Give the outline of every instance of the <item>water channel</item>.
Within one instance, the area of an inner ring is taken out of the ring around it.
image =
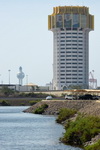
[[[55,117],[53,116],[38,115],[27,113],[25,113],[21,112],[27,108],[28,107],[22,106],[24,107],[0,107],[0,150],[82,150],[79,148],[77,148],[65,145],[59,142],[59,139],[64,131],[63,126],[60,125],[55,122]]]

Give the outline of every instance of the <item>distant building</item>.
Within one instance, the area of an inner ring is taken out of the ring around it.
[[[48,16],[48,29],[52,31],[53,33],[53,89],[55,90],[59,90],[66,89],[70,86],[80,86],[83,88],[88,88],[89,86],[89,32],[94,29],[94,16],[92,16],[89,12],[89,8],[85,7],[73,6],[65,6],[63,7],[54,7],[53,10],[53,14]]]

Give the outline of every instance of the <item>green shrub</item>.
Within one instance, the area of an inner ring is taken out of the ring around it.
[[[40,114],[44,113],[45,109],[49,107],[48,106],[47,104],[44,104],[42,105],[35,110],[34,113],[36,114]]]
[[[62,141],[71,145],[80,145],[80,146],[84,145],[85,142],[89,141],[96,135],[100,132],[100,118],[98,117],[91,116],[85,117],[81,115],[79,115],[76,120],[77,121],[72,122],[72,121],[67,124],[65,128],[66,130],[66,134],[65,132],[63,139],[62,137]]]
[[[35,100],[29,102],[31,106],[32,105],[33,105],[37,103],[39,101],[33,101]]]
[[[85,150],[100,150],[100,139],[98,142],[92,145],[85,147]]]
[[[10,105],[7,101],[3,100],[0,102],[2,106],[10,106]]]
[[[72,109],[62,108],[59,113],[58,118],[56,120],[57,123],[60,123],[66,120],[67,119],[68,119],[74,115],[77,111]]]
[[[21,103],[21,106],[25,106],[25,103]]]

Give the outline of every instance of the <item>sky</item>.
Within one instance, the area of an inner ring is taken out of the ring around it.
[[[89,37],[89,72],[93,70],[94,70],[94,78],[96,78],[98,82],[98,86],[100,86],[100,67],[99,69],[100,61],[100,6],[100,1],[98,0],[0,0],[0,83],[7,84],[9,83],[9,72],[10,74],[10,84],[18,84],[17,74],[19,71],[19,67],[22,66],[25,76],[23,80],[23,84],[30,83],[37,84],[35,85],[43,86],[47,83],[51,82],[52,80],[53,74],[53,70],[52,66],[53,62],[53,33],[50,31],[48,31],[48,15],[52,14],[53,10],[53,7],[60,6],[84,6],[82,5],[89,7],[89,10],[90,14],[94,15],[95,19],[95,30],[90,32]],[[10,72],[7,70],[11,70]]]

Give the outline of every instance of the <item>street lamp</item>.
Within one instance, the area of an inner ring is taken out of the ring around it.
[[[11,70],[10,69],[8,70],[9,74],[9,86],[10,84],[10,72]]]
[[[26,82],[27,92],[28,90],[28,75],[26,75]]]

